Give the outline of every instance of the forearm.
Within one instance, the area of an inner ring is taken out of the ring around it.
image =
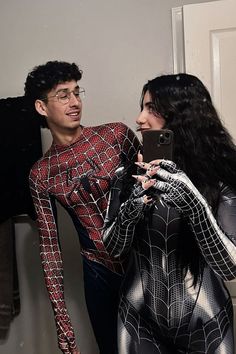
[[[40,236],[40,253],[46,286],[53,310],[58,338],[58,343],[59,347],[64,354],[70,353],[76,349],[76,345],[74,332],[66,306],[65,302],[64,293],[63,266],[61,252],[59,248],[59,244],[56,236],[52,237],[47,237],[44,233],[44,237]]]
[[[58,345],[64,354],[71,354],[75,348],[76,349],[75,337],[68,313],[66,308],[64,296],[63,269],[63,265],[59,243],[57,227],[53,210],[55,210],[55,206],[50,197],[44,190],[36,189],[35,184],[31,185],[32,196],[34,201],[35,209],[37,213],[37,224],[39,233],[40,247],[40,254],[44,275],[45,282],[54,313],[58,338]]]
[[[199,245],[199,247],[206,261],[214,271],[218,274],[225,280],[233,280],[236,276],[236,247],[228,235],[219,226],[211,210],[206,202],[202,200],[201,205],[190,218],[190,223]]]
[[[132,244],[136,226],[140,219],[142,218],[144,205],[142,197],[138,195],[135,191],[131,196],[129,200],[122,204],[116,218],[110,226],[105,228],[103,234],[103,241],[106,248],[110,255],[116,258],[120,257],[123,255],[127,254]]]

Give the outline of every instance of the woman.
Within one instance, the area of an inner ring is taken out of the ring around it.
[[[119,352],[123,354],[151,354],[196,353],[233,354],[233,313],[231,299],[223,281],[234,279],[236,274],[236,151],[232,139],[220,121],[207,90],[199,79],[194,76],[186,74],[160,76],[150,81],[144,86],[141,98],[141,112],[137,120],[141,134],[144,130],[168,128],[174,132],[174,142],[173,161],[137,162],[142,174],[135,176],[137,182],[129,197],[121,206],[115,222],[108,227],[104,234],[104,242],[109,253],[114,257],[127,257],[130,263],[122,286],[119,313]]]

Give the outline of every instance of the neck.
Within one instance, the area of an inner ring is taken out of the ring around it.
[[[77,131],[70,131],[64,132],[66,131],[60,132],[51,132],[52,134],[53,139],[53,143],[57,145],[69,145],[73,144],[76,140],[78,140],[80,136],[82,131],[82,127],[80,126],[75,130]]]

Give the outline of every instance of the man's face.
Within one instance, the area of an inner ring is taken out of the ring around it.
[[[44,115],[47,120],[48,125],[51,130],[55,132],[60,131],[66,129],[72,130],[77,129],[80,124],[82,112],[82,103],[81,98],[79,92],[79,87],[77,82],[73,80],[59,84],[47,94],[47,100],[45,103],[43,100],[43,105]]]

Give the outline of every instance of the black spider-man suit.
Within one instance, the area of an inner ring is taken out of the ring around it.
[[[145,204],[145,194],[149,192],[137,185],[127,201],[121,207],[116,220],[104,233],[104,241],[108,251],[114,256],[129,255],[130,261],[122,287],[119,311],[119,320],[118,333],[120,354],[191,354],[233,354],[234,350],[232,329],[233,319],[232,301],[222,280],[233,280],[236,276],[236,195],[226,186],[221,187],[218,209],[216,219],[205,200],[184,173],[176,168],[172,162],[162,161],[156,175],[157,181],[152,190],[152,204]],[[198,277],[194,278],[193,274],[189,268],[184,270],[180,262],[181,252],[190,252],[190,257],[198,257],[193,263],[198,265]],[[199,251],[198,255],[191,254],[193,247],[189,248],[180,243],[183,233],[187,231],[188,242],[195,242]]]
[[[114,281],[119,284],[121,277],[117,275],[123,272],[122,261],[112,259],[106,250],[101,239],[101,233],[108,204],[109,191],[117,170],[121,165],[134,162],[139,148],[139,141],[133,132],[122,123],[111,123],[94,127],[83,127],[81,135],[77,141],[67,146],[61,146],[53,144],[45,156],[34,165],[30,174],[30,185],[33,199],[36,210],[40,237],[40,252],[47,287],[54,311],[60,347],[64,353],[71,353],[76,346],[74,333],[66,307],[64,298],[63,267],[55,215],[55,199],[69,212],[73,220],[79,236],[83,258],[86,262],[86,272],[96,272],[96,267],[104,266],[102,270],[106,281],[112,283],[112,277],[118,277]],[[99,315],[99,302],[94,283],[86,300],[90,312],[90,306],[97,306],[96,310]],[[100,324],[93,326],[106,332],[106,327],[102,323],[103,319],[101,315]],[[107,333],[97,333],[95,327],[94,329],[98,342],[103,340],[101,336],[105,337]],[[108,308],[104,316],[109,316],[113,310]],[[104,350],[104,353],[113,354],[112,349]],[[97,277],[96,283],[105,281]],[[114,301],[114,313],[116,313],[116,301]],[[89,313],[93,324],[93,313]],[[115,338],[115,332],[110,336]],[[105,341],[109,343],[109,339]]]

